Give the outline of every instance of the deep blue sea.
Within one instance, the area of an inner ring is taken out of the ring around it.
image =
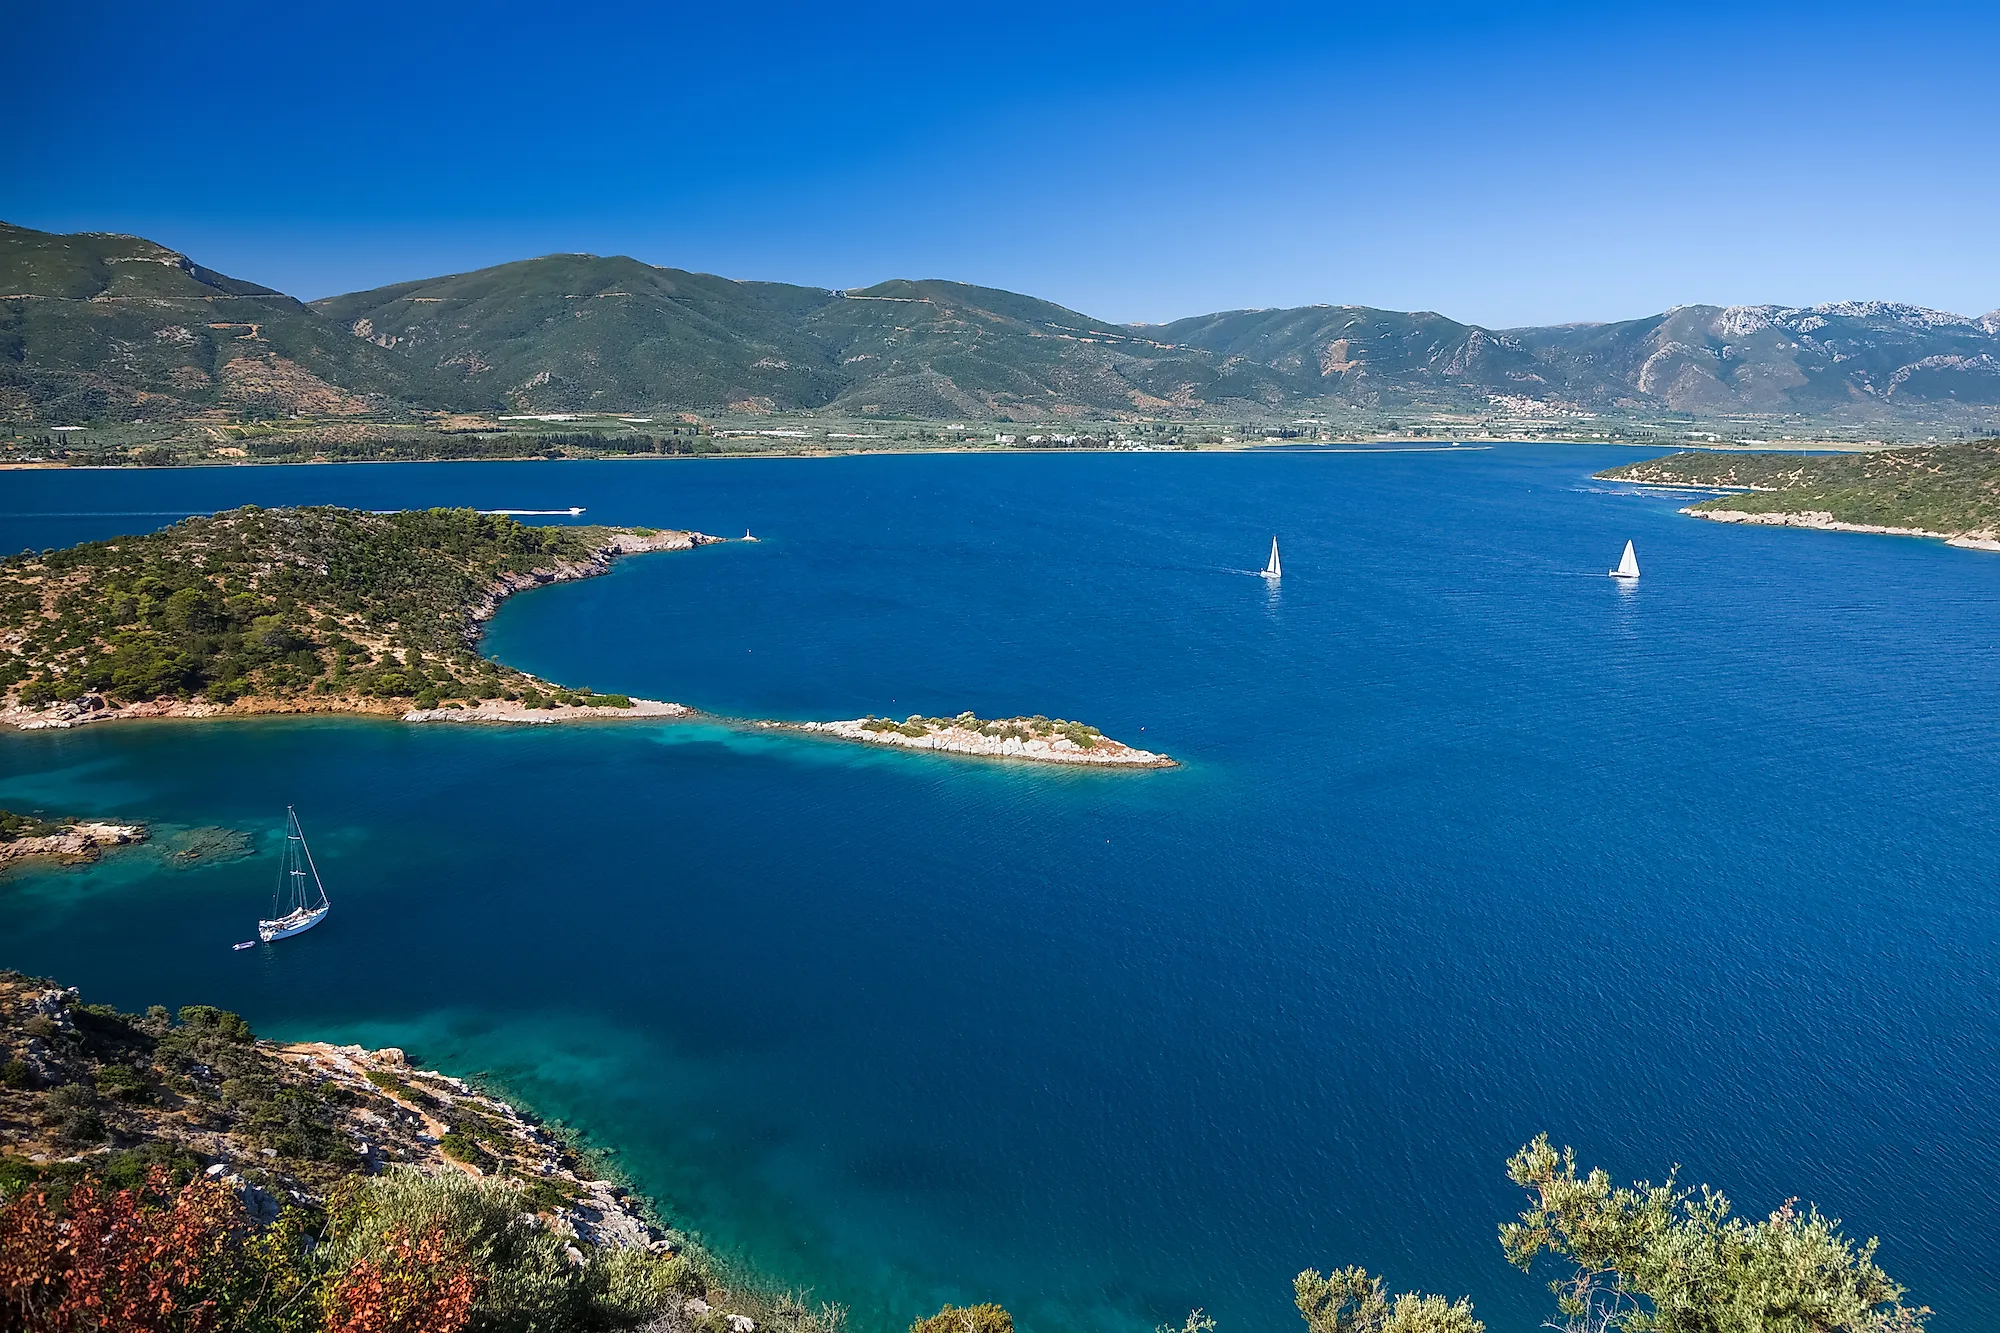
[[[487,1078],[592,1135],[683,1224],[779,1278],[852,1305],[857,1333],[888,1333],[943,1301],[1000,1300],[1030,1333],[1137,1333],[1203,1305],[1227,1333],[1295,1329],[1288,1282],[1300,1267],[1363,1263],[1397,1287],[1471,1295],[1495,1333],[1529,1333],[1552,1311],[1543,1282],[1503,1263],[1495,1228],[1520,1208],[1503,1162],[1539,1130],[1619,1175],[1713,1182],[1754,1215],[1801,1196],[1868,1236],[1944,1332],[2000,1329],[2000,968],[2000,558],[1913,540],[1706,525],[1675,514],[1681,498],[1590,481],[1629,450],[1504,445],[1487,450],[424,465],[0,473],[0,549],[69,544],[248,501],[589,509],[584,520],[689,527],[765,540],[623,560],[608,577],[522,594],[492,624],[492,653],[564,683],[682,701],[723,716],[829,718],[902,712],[1065,715],[1184,761],[1176,770],[1097,774],[870,750],[698,722],[501,730],[342,719],[139,723],[0,737],[0,804],[253,831],[256,856],[182,871],[147,850],[0,882],[0,964],[57,977],[124,1008],[208,1001],[243,1011],[263,1035],[404,1045],[418,1061]],[[298,807],[336,906],[323,927],[283,945],[232,954],[268,898],[284,805]],[[1604,577],[1630,537],[1646,572],[1635,588]],[[1285,546],[1281,588],[1254,577],[1275,531]]]

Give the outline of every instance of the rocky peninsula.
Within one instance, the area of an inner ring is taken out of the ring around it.
[[[158,532],[0,560],[0,722],[22,729],[63,728],[112,719],[346,712],[413,720],[515,721],[681,715],[678,705],[563,687],[486,658],[477,651],[482,627],[506,597],[525,588],[600,575],[619,555],[691,549],[720,539],[694,531],[570,526],[535,527],[467,509],[374,514],[335,508],[262,509],[252,506],[177,523]]]
[[[1967,549],[2000,552],[2000,439],[1835,455],[1688,451],[1595,473],[1600,480],[1733,492],[1685,507],[1680,512],[1707,521],[1929,538]]]
[[[557,685],[488,658],[479,651],[482,628],[508,596],[529,588],[601,575],[619,556],[690,549],[724,540],[691,530],[525,525],[503,515],[460,509],[373,513],[326,507],[271,509],[247,507],[183,521],[157,532],[0,559],[0,723],[22,730],[63,729],[110,720],[348,713],[418,723],[542,724],[588,720],[670,720],[695,716],[685,705]],[[1037,717],[987,722],[965,714],[953,719],[858,720],[784,725],[838,739],[975,756],[1100,766],[1163,767],[1173,761],[1114,741],[1083,724]]]

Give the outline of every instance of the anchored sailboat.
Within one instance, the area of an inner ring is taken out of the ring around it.
[[[1269,559],[1261,573],[1264,578],[1275,581],[1281,578],[1282,572],[1277,538],[1274,534]]]
[[[1623,579],[1637,579],[1641,575],[1636,557],[1633,542],[1628,539],[1620,563],[1616,569],[1609,571],[1611,577]]]
[[[295,811],[287,806],[288,825],[279,886],[274,894],[273,909],[275,915],[282,907],[288,909],[281,915],[258,921],[258,938],[267,943],[299,934],[317,924],[330,911],[330,904],[317,872]]]

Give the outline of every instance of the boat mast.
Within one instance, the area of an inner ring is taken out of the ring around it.
[[[297,829],[299,847],[310,870],[315,889],[318,895],[319,905],[326,905],[328,901],[314,861],[294,812],[291,816],[293,826]],[[300,890],[303,894],[303,884]]]

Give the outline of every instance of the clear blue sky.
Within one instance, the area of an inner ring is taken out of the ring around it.
[[[1157,321],[1215,309],[1329,302],[1427,310],[1497,326],[1638,316],[1673,304],[1895,299],[1976,314],[2000,306],[2000,7],[1992,4],[1177,4],[843,5],[479,3],[133,5],[11,0],[0,33],[10,84],[0,151],[0,218],[40,228],[140,232],[219,268],[308,298],[559,250],[630,254],[652,263],[828,287],[936,275],[1031,292],[1109,319]]]

